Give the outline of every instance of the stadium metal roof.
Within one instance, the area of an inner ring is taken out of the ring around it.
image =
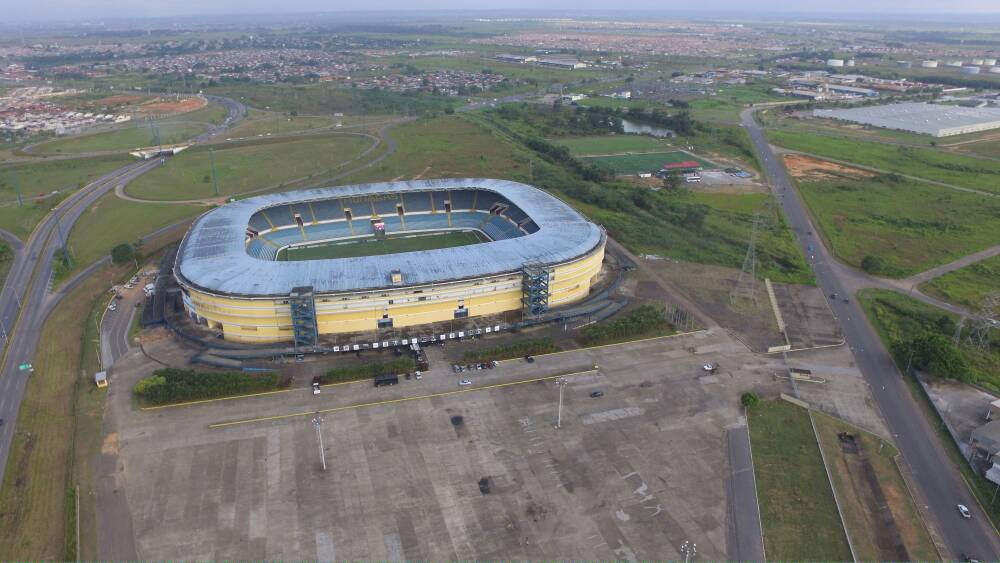
[[[831,118],[888,128],[909,131],[938,137],[996,128],[1000,128],[1000,109],[992,108],[976,108],[937,104],[909,102],[847,109],[814,109],[814,116]]]
[[[195,221],[182,242],[175,266],[175,273],[181,281],[210,293],[254,297],[286,296],[293,287],[312,286],[317,293],[328,293],[393,287],[389,275],[396,269],[402,271],[405,286],[431,284],[519,271],[526,262],[554,264],[572,260],[594,249],[604,239],[603,231],[565,203],[537,188],[516,182],[492,179],[440,179],[352,185],[271,194],[234,202],[205,213]],[[262,209],[299,202],[387,193],[442,190],[447,189],[473,189],[493,191],[503,196],[530,216],[539,228],[537,232],[520,237],[475,245],[376,256],[288,262],[267,261],[250,256],[245,247],[246,228],[252,215]]]

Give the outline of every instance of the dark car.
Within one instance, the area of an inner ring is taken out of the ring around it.
[[[604,395],[603,391],[594,391],[590,393],[590,397],[593,398],[599,398],[604,396]]]

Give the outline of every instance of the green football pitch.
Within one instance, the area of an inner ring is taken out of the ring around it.
[[[389,254],[454,247],[476,244],[489,241],[486,237],[475,231],[445,231],[443,232],[414,234],[408,235],[392,234],[382,238],[370,237],[345,241],[334,241],[324,244],[294,247],[280,251],[277,256],[278,261],[295,261],[357,257]]]
[[[616,174],[635,174],[641,172],[657,172],[666,164],[687,161],[696,161],[705,169],[716,168],[711,163],[682,151],[628,154],[608,156],[586,157],[586,161],[591,162]]]

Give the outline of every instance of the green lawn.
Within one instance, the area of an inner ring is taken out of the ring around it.
[[[344,119],[325,116],[293,116],[283,113],[253,109],[249,109],[248,115],[241,120],[236,126],[226,132],[225,136],[229,138],[236,138],[270,134],[274,135],[315,129],[332,126],[338,121],[344,123]]]
[[[464,246],[485,242],[484,237],[473,231],[463,231],[461,232],[445,232],[412,236],[390,235],[383,239],[369,238],[336,243],[290,248],[278,255],[278,261],[293,261],[358,257],[390,254]]]
[[[749,410],[749,424],[757,489],[766,553],[770,561],[851,561],[851,554],[807,411],[782,400],[763,401]]]
[[[33,149],[33,153],[44,154],[67,153],[79,153],[121,150],[125,152],[136,149],[155,145],[155,139],[148,124],[137,122],[128,127],[100,133],[64,138],[38,145]],[[174,144],[186,141],[205,132],[207,126],[194,123],[164,123],[157,126],[160,144]]]
[[[134,160],[126,156],[101,157],[41,161],[30,163],[22,163],[0,167],[0,225],[23,239],[27,237],[35,226],[50,209],[70,193],[89,182]],[[14,176],[21,187],[23,206],[17,206],[14,186]],[[37,197],[41,194],[48,194],[58,190],[59,194],[43,198]]]
[[[335,135],[270,140],[263,142],[229,144],[213,150],[220,195],[226,196],[259,190],[313,177],[319,178],[337,172],[344,163],[357,157],[372,145],[370,139],[354,135]],[[209,150],[205,148],[187,150],[168,160],[165,165],[138,178],[127,187],[128,193],[138,198],[164,201],[214,197]]]
[[[69,234],[68,245],[74,261],[73,270],[80,269],[109,254],[113,247],[122,243],[132,243],[143,236],[160,228],[197,215],[209,209],[203,206],[171,204],[165,203],[136,203],[120,199],[113,192],[103,196],[80,217]]]
[[[199,110],[172,115],[161,120],[158,122],[181,122],[213,124],[221,124],[228,115],[228,111],[224,105],[214,103],[210,103]]]
[[[941,559],[896,463],[898,452],[893,445],[872,434],[825,414],[813,413],[817,431],[855,552],[861,561],[888,561],[898,559],[896,551],[885,546],[887,529],[882,528],[882,513],[872,505],[872,490],[881,490],[895,526],[911,561],[936,561]],[[858,453],[845,452],[838,435],[843,431],[854,436],[859,449]],[[876,478],[877,489],[870,488],[863,455]]]
[[[865,179],[798,180],[799,189],[822,234],[835,255],[852,266],[859,267],[865,255],[879,256],[888,264],[880,276],[905,277],[997,244],[1000,230],[1000,199],[952,190],[920,182],[902,179],[899,183],[883,177]]]
[[[949,339],[953,337],[958,316],[903,294],[886,290],[866,289],[859,293],[858,297],[869,319],[888,349],[892,351],[897,342],[903,341],[925,332],[937,333]],[[959,349],[972,368],[972,381],[1000,393],[1000,336],[996,330],[992,331],[991,340],[985,350],[980,350],[964,342],[971,325],[967,324],[960,339]],[[906,366],[907,358],[896,357],[897,365]]]
[[[746,85],[722,85],[717,88],[716,94],[696,100],[690,102],[690,110],[692,117],[696,120],[722,124],[734,125],[739,123],[739,114],[748,104],[778,101],[786,99],[768,91],[775,86],[770,83],[755,83]]]
[[[650,136],[622,134],[623,135],[594,136],[556,139],[549,141],[554,144],[567,147],[574,156],[599,155],[615,154],[627,152],[654,152],[664,150],[667,146],[664,141]]]
[[[772,143],[790,149],[898,173],[993,193],[1000,194],[1000,161],[977,158],[929,148],[918,148],[803,133],[782,131],[769,131],[768,136]]]
[[[994,140],[986,141],[964,144],[953,148],[955,150],[972,153],[976,155],[994,158],[1000,158],[1000,141]]]
[[[587,157],[586,161],[611,171],[617,175],[624,175],[635,174],[639,172],[654,172],[659,170],[666,164],[687,161],[699,162],[704,169],[715,168],[713,164],[683,151],[666,152],[607,156]]]
[[[942,275],[920,285],[920,290],[925,293],[965,307],[970,310],[978,310],[987,294],[1000,291],[1000,256],[995,256]]]

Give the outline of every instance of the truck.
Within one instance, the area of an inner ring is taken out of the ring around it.
[[[399,379],[398,375],[389,373],[383,373],[375,375],[374,380],[374,386],[377,387],[395,385],[399,383]]]

